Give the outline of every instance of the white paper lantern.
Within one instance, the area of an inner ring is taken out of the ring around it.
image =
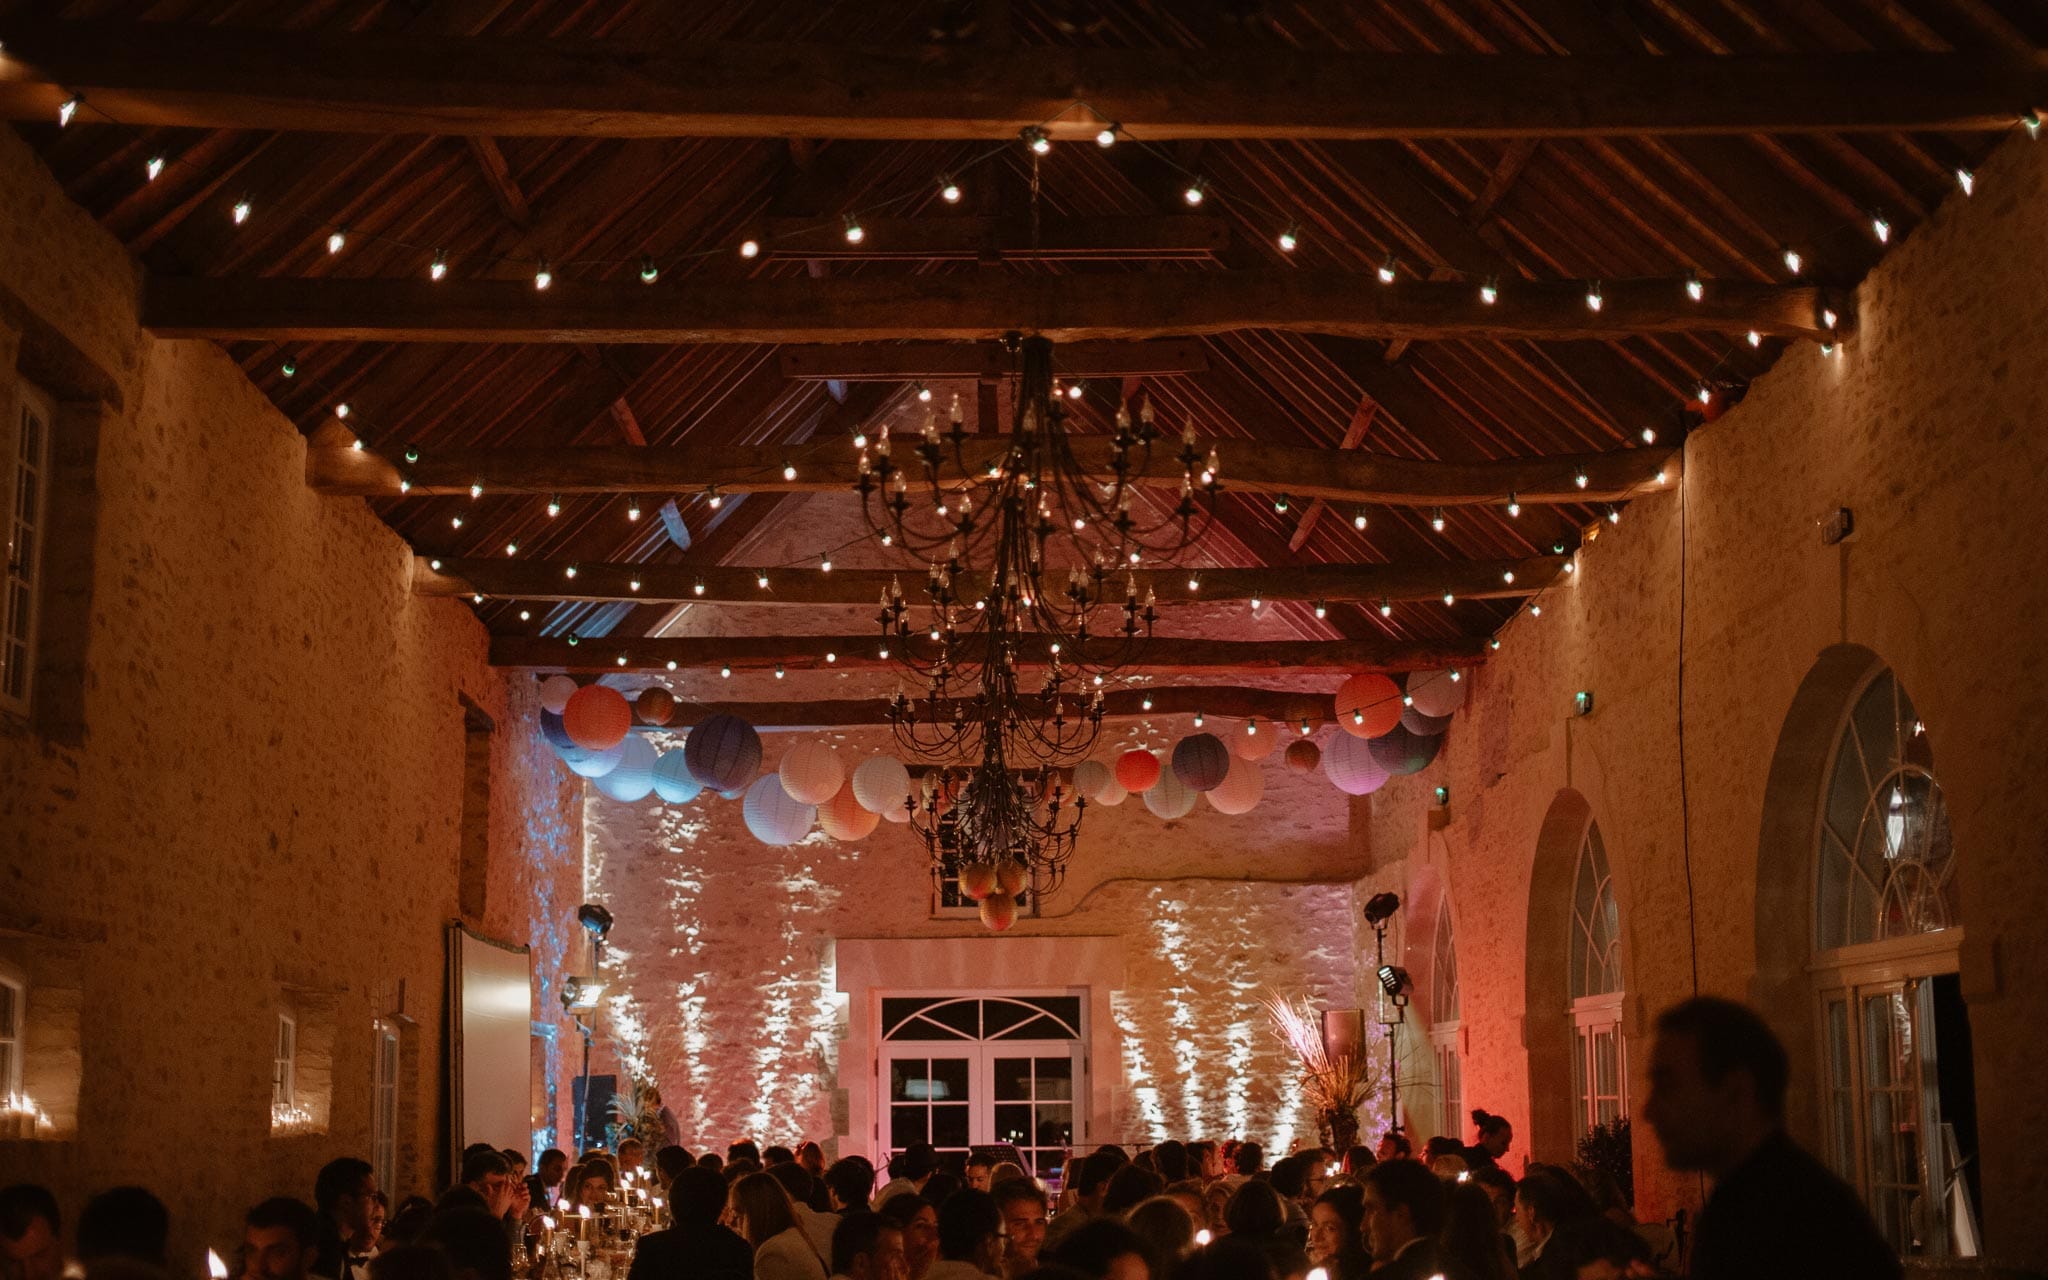
[[[654,791],[667,803],[684,804],[695,800],[704,788],[689,772],[683,749],[679,747],[661,754],[655,764],[653,772]]]
[[[778,776],[766,775],[755,780],[745,791],[743,815],[747,828],[761,843],[772,846],[786,846],[796,843],[808,833],[816,818],[816,807],[796,801],[787,794]]]
[[[1324,772],[1339,790],[1352,795],[1367,795],[1379,789],[1388,779],[1389,773],[1374,757],[1371,741],[1343,733],[1335,734],[1320,761]]]
[[[603,776],[595,779],[597,788],[612,799],[630,803],[644,799],[655,790],[654,769],[659,756],[653,745],[643,734],[630,734],[620,745],[621,757],[616,766]]]
[[[1156,783],[1143,793],[1145,806],[1156,816],[1169,820],[1185,817],[1195,805],[1199,794],[1170,769],[1162,770]]]
[[[876,755],[863,762],[854,770],[852,781],[855,797],[862,807],[881,814],[890,821],[908,821],[908,816],[902,807],[912,790],[910,775],[903,763],[891,756]]]
[[[1099,805],[1105,807],[1117,807],[1127,799],[1130,793],[1112,774],[1104,788],[1090,801],[1091,805]]]
[[[818,805],[832,798],[845,781],[844,765],[838,754],[828,744],[814,740],[799,741],[786,751],[779,766],[779,776],[784,788],[792,798],[803,804]]]
[[[544,680],[540,687],[541,706],[547,711],[560,716],[579,686],[574,679],[565,675],[555,675]]]
[[[1220,813],[1235,816],[1250,812],[1262,799],[1264,787],[1264,775],[1262,767],[1258,763],[1239,758],[1232,761],[1228,774],[1222,783],[1204,794],[1211,805]]]
[[[1412,674],[1407,680],[1407,692],[1413,699],[1414,708],[1428,717],[1448,717],[1464,703],[1468,681],[1463,678],[1453,679],[1449,670]]]
[[[1073,789],[1075,793],[1093,803],[1107,785],[1114,783],[1114,776],[1108,765],[1096,760],[1086,760],[1074,768]]]
[[[625,745],[623,741],[607,749],[591,752],[577,747],[578,758],[565,757],[565,761],[571,770],[580,776],[593,779],[600,778],[611,772],[622,760]]]

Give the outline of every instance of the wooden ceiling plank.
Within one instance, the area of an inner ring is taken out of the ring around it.
[[[653,46],[628,41],[321,33],[95,21],[21,24],[8,32],[9,61],[0,73],[0,113],[45,120],[75,91],[127,124],[353,132],[528,136],[761,136],[894,139],[1009,138],[1041,121],[1056,138],[1082,140],[1111,120],[1149,139],[1600,136],[1622,134],[2006,129],[2018,105],[2048,99],[2042,60],[1927,53],[1702,57],[1311,54],[1272,48],[1145,51],[1076,48],[856,47],[792,44]]]
[[[899,381],[957,379],[994,380],[1017,375],[1017,359],[999,344],[905,343],[786,345],[776,353],[784,376],[797,379],[852,381]],[[1061,345],[1054,350],[1055,373],[1066,378],[1117,378],[1192,374],[1208,369],[1207,347],[1196,338],[1134,342],[1086,342]]]
[[[1229,224],[1221,218],[1170,216],[1047,217],[1034,227],[1026,217],[943,216],[939,217],[867,217],[856,219],[863,235],[857,243],[849,241],[844,221],[794,217],[768,218],[764,251],[770,257],[861,260],[1106,259],[1208,258],[1229,245]]]
[[[1590,307],[1584,282],[1522,282],[1488,307],[1467,284],[1412,282],[1386,287],[1371,276],[1298,272],[989,277],[985,274],[690,282],[689,288],[557,280],[547,292],[513,281],[151,277],[145,298],[144,324],[161,337],[303,341],[610,342],[625,343],[870,341],[896,339],[991,340],[1016,331],[1044,334],[1058,342],[1191,335],[1255,328],[1374,338],[1612,339],[1648,332],[1761,332],[1767,336],[1824,339],[1821,287],[1730,281],[1689,302],[1679,279],[1616,280],[1604,286],[1599,310]],[[1847,293],[1824,304],[1852,315]]]

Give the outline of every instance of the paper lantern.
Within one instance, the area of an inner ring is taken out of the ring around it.
[[[674,804],[690,803],[702,793],[703,785],[691,775],[682,749],[673,749],[660,755],[653,768],[653,783],[655,792],[664,801]]]
[[[1243,815],[1256,807],[1263,795],[1264,785],[1264,771],[1257,762],[1237,759],[1232,762],[1223,784],[1205,793],[1205,797],[1217,811],[1230,816]]]
[[[641,722],[652,725],[666,726],[674,714],[676,703],[674,696],[665,688],[651,687],[639,693],[634,703],[634,710]]]
[[[1162,773],[1154,785],[1143,796],[1145,805],[1155,816],[1168,820],[1183,818],[1192,810],[1199,794],[1171,770]]]
[[[577,758],[565,757],[565,762],[574,773],[586,778],[599,778],[610,772],[623,759],[624,745],[623,741],[601,751],[592,751],[582,748],[571,748]]]
[[[1108,807],[1117,807],[1130,795],[1129,791],[1112,775],[1103,789],[1091,800],[1092,804]]]
[[[1114,774],[1115,780],[1129,792],[1145,792],[1161,780],[1162,771],[1159,760],[1152,752],[1142,749],[1135,749],[1122,754],[1115,765]]]
[[[745,791],[743,818],[748,829],[761,843],[772,846],[788,846],[802,839],[814,823],[816,816],[815,807],[795,800],[788,795],[777,775],[766,775],[755,780]]]
[[[644,799],[654,791],[654,770],[658,755],[652,743],[641,734],[629,735],[620,745],[621,758],[613,769],[595,780],[597,788],[612,799],[630,803]]]
[[[1173,772],[1195,792],[1206,792],[1221,784],[1229,771],[1231,758],[1228,748],[1216,735],[1204,732],[1190,735],[1176,744],[1172,758]]]
[[[1375,673],[1365,673],[1351,676],[1339,688],[1334,697],[1335,722],[1347,733],[1362,738],[1378,737],[1398,725],[1404,708],[1400,688],[1386,675]]]
[[[1409,676],[1408,692],[1414,701],[1414,708],[1429,716],[1448,717],[1463,704],[1468,681],[1462,678],[1453,679],[1449,670],[1416,674]]]
[[[555,675],[544,680],[540,687],[541,706],[546,711],[559,716],[579,687],[574,679],[566,675]]]
[[[1401,728],[1412,734],[1427,737],[1433,737],[1445,733],[1451,721],[1451,716],[1434,716],[1428,715],[1415,708],[1411,707],[1405,710],[1401,720]]]
[[[1321,752],[1316,743],[1306,738],[1299,738],[1289,744],[1284,754],[1285,762],[1290,769],[1300,773],[1310,773],[1316,770],[1320,762]]]
[[[543,711],[539,717],[541,730],[544,738],[549,744],[559,754],[574,750],[581,750],[568,735],[561,716],[556,713]]]
[[[1388,780],[1389,772],[1376,760],[1374,748],[1378,740],[1368,740],[1348,735],[1336,735],[1322,757],[1322,771],[1339,790],[1351,795],[1366,795],[1377,791]]]
[[[818,808],[818,824],[830,837],[843,842],[857,841],[871,835],[881,821],[880,815],[870,811],[859,804],[850,784],[846,784]]]
[[[1075,793],[1093,803],[1104,789],[1116,781],[1110,767],[1097,760],[1086,760],[1075,767],[1073,782]]]
[[[853,772],[852,785],[856,799],[863,807],[893,820],[907,820],[907,814],[900,818],[893,816],[903,810],[903,802],[911,793],[912,787],[908,769],[898,760],[888,755],[876,755],[861,763]]]
[[[981,902],[997,891],[997,870],[994,864],[989,862],[971,862],[963,865],[958,873],[957,881],[960,892],[970,900]]]
[[[804,740],[790,747],[783,756],[778,772],[785,790],[800,803],[815,805],[824,803],[837,793],[845,780],[844,766],[838,754],[828,744],[814,740]]]
[[[999,892],[1014,898],[1022,893],[1028,881],[1028,874],[1025,867],[1019,863],[1007,860],[998,863],[996,869],[996,884]]]
[[[910,812],[904,804],[901,803],[883,810],[880,816],[887,821],[898,824],[907,824],[910,820]]]
[[[992,931],[1006,931],[1014,924],[1017,914],[1017,905],[1015,897],[998,892],[989,895],[980,902],[979,913],[982,923]]]
[[[730,801],[741,799],[745,793],[745,788],[734,788],[732,789],[722,790],[718,793],[721,799]]]
[[[631,728],[632,712],[623,695],[608,686],[590,685],[579,688],[566,704],[562,713],[566,732],[577,745],[592,750],[602,751],[622,742]]]
[[[692,775],[705,784],[723,792],[742,790],[759,768],[763,751],[758,734],[750,724],[734,716],[720,714],[711,716],[691,730],[685,744],[685,757]]]
[[[1230,734],[1229,739],[1232,754],[1239,759],[1250,761],[1261,761],[1273,752],[1283,739],[1282,726],[1279,722],[1252,720],[1247,722],[1247,729]]]
[[[1407,776],[1421,771],[1434,759],[1444,739],[1443,735],[1421,736],[1398,727],[1394,732],[1370,744],[1372,758],[1390,775]]]

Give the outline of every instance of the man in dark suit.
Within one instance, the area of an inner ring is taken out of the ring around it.
[[[752,1280],[754,1254],[744,1238],[717,1222],[728,1196],[726,1184],[716,1172],[702,1166],[680,1170],[668,1191],[672,1227],[641,1237],[626,1280]]]
[[[368,1263],[378,1241],[371,1237],[371,1213],[377,1188],[372,1166],[361,1158],[343,1157],[328,1162],[317,1174],[314,1192],[315,1206],[320,1216],[319,1251],[312,1268],[313,1274],[333,1280],[366,1280]]]
[[[1373,1280],[1423,1280],[1446,1271],[1435,1240],[1443,1228],[1446,1209],[1444,1185],[1427,1166],[1409,1159],[1376,1163],[1365,1176],[1363,1224],[1373,1262]]]
[[[1727,999],[1695,997],[1666,1010],[1657,1021],[1645,1115],[1672,1169],[1704,1172],[1714,1179],[1714,1189],[1699,1218],[1689,1273],[1696,1280],[1740,1277],[1767,1280],[1788,1277],[1854,1276],[1862,1280],[1898,1280],[1902,1266],[1853,1189],[1790,1139],[1783,1129],[1783,1101],[1789,1077],[1789,1057],[1774,1033],[1753,1010]]]
[[[557,1199],[563,1194],[562,1186],[568,1167],[568,1155],[560,1149],[548,1148],[540,1157],[535,1173],[526,1178],[529,1206],[542,1212],[554,1213]]]

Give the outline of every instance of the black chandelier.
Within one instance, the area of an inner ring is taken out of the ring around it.
[[[1219,485],[1219,457],[1197,452],[1191,428],[1174,455],[1153,457],[1160,438],[1149,405],[1120,406],[1108,436],[1074,436],[1047,339],[1010,337],[1018,361],[1019,391],[1008,435],[968,433],[956,398],[947,431],[930,417],[909,461],[897,462],[886,430],[860,455],[858,488],[865,520],[879,540],[927,563],[922,614],[893,582],[880,600],[881,649],[922,680],[922,697],[899,690],[890,704],[892,731],[907,754],[936,765],[910,810],[939,876],[960,876],[963,891],[1010,892],[1012,884],[1031,883],[1039,893],[1056,886],[1073,851],[1086,803],[1069,799],[1057,771],[1085,759],[1102,729],[1102,686],[1130,661],[1157,619],[1154,596],[1138,579],[1141,569],[1169,566],[1208,530]],[[1179,498],[1163,504],[1139,496],[1139,481],[1168,480],[1178,473]]]

